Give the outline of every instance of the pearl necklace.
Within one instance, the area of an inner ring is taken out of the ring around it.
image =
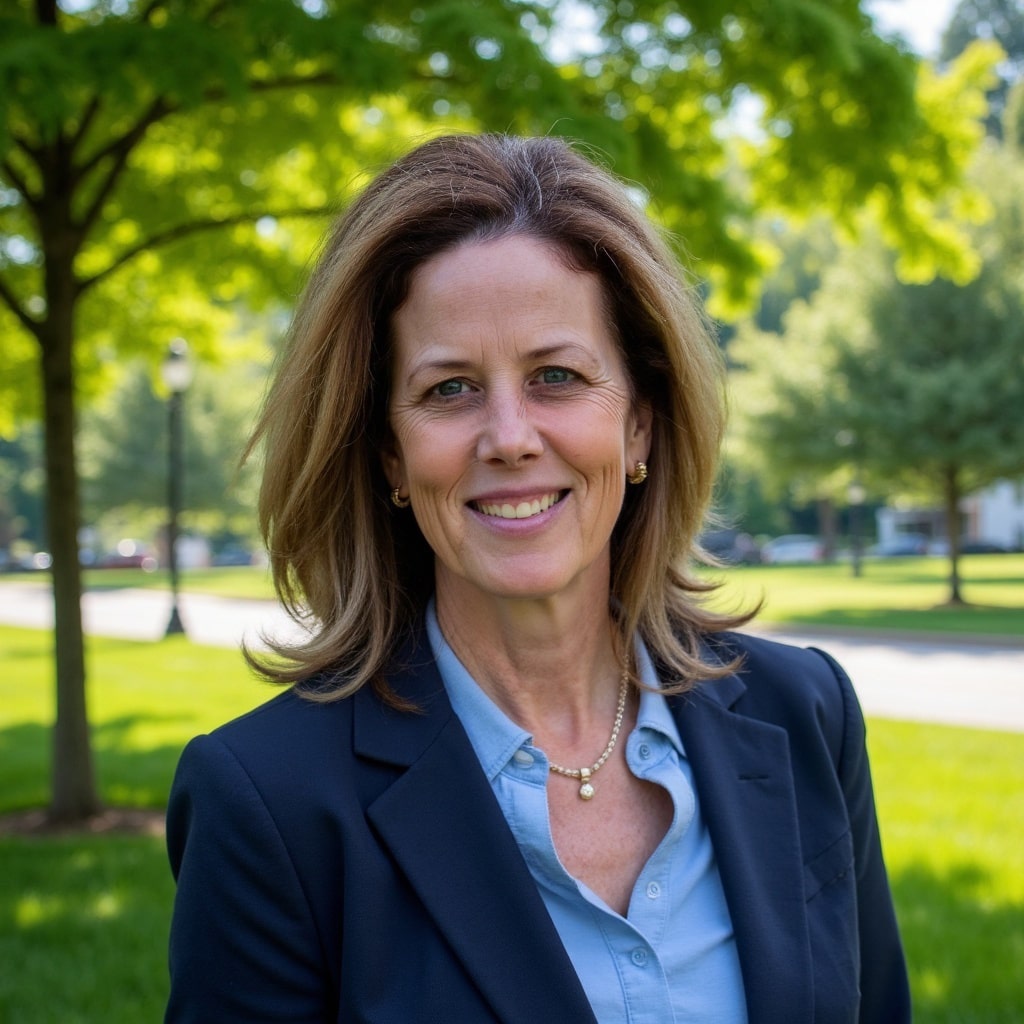
[[[600,756],[591,766],[572,769],[550,762],[548,771],[580,780],[579,797],[586,802],[595,796],[595,790],[590,779],[606,762],[615,748],[623,720],[628,690],[628,669],[623,672],[619,693],[615,719],[609,741]]]

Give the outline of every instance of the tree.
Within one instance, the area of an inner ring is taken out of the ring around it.
[[[0,569],[13,559],[12,548],[16,545],[31,545],[33,550],[43,546],[42,498],[43,484],[39,470],[38,452],[41,440],[38,429],[28,428],[15,440],[0,439]]]
[[[894,272],[892,254],[876,243],[847,248],[812,298],[789,309],[782,336],[747,329],[737,341],[735,354],[745,367],[736,380],[746,433],[775,464],[777,471],[841,481],[858,472],[876,486],[927,496],[945,508],[950,556],[950,603],[962,603],[959,564],[960,503],[965,495],[1001,478],[1024,475],[1024,320],[1024,164],[1017,155],[993,148],[981,156],[974,176],[994,202],[994,217],[974,231],[982,265],[976,278],[962,286],[942,276],[925,285],[903,284]]]
[[[91,405],[82,415],[79,437],[79,459],[85,521],[100,526],[109,521],[135,523],[131,536],[141,536],[165,525],[167,509],[168,415],[166,396],[156,394],[147,366],[140,361],[130,367],[109,395]],[[255,503],[254,465],[240,468],[239,461],[256,414],[266,370],[266,363],[238,362],[217,370],[201,365],[184,399],[188,413],[184,418],[184,513],[188,526],[205,534],[236,534],[256,538],[256,524],[251,513]]]
[[[972,141],[956,103],[922,103],[914,59],[873,35],[857,0],[779,0],[765,19],[756,5],[710,2],[683,11],[648,0],[563,4],[537,0],[359,3],[354,0],[247,0],[0,0],[0,215],[2,219],[0,383],[10,424],[42,410],[54,594],[57,696],[51,817],[73,821],[98,806],[89,744],[77,545],[80,503],[75,450],[76,401],[103,388],[119,360],[138,354],[155,362],[169,338],[184,333],[199,356],[213,358],[237,302],[258,310],[273,294],[291,294],[316,230],[301,218],[333,211],[361,181],[362,169],[392,157],[405,139],[443,128],[475,126],[560,132],[594,143],[620,173],[644,182],[663,221],[685,237],[724,300],[747,297],[764,255],[741,228],[755,204],[795,209],[822,202],[838,212],[868,205],[918,268],[966,269],[961,242],[936,220],[933,201],[958,174]],[[730,161],[725,137],[741,109],[756,111],[740,160]],[[977,79],[987,58],[968,53],[955,74]],[[572,39],[563,26],[570,12],[589,17],[588,31]]]
[[[1009,94],[1014,84],[1024,78],[1024,4],[1019,0],[960,0],[942,36],[940,59],[950,61],[962,53],[972,42],[980,39],[996,41],[1004,51],[1004,58],[999,64],[997,81],[988,93],[989,114],[986,120],[987,131],[997,139],[1003,136],[1003,118]]]

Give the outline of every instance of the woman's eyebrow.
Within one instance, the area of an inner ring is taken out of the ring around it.
[[[450,374],[455,375],[468,372],[478,365],[478,360],[449,356],[442,351],[435,355],[428,351],[423,357],[413,362],[405,379],[407,386],[423,375]],[[589,348],[574,341],[566,341],[538,345],[523,352],[521,361],[533,363],[572,357],[594,367],[597,362],[594,352]]]

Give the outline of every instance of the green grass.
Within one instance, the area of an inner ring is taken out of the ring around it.
[[[869,735],[884,844],[911,968],[918,1024],[1014,1024],[1021,1019],[1020,965],[1024,958],[1024,735],[872,720]],[[18,967],[0,971],[0,1020],[7,1024],[133,1024],[160,1019],[166,995],[166,937],[173,889],[161,839],[151,837],[76,836],[56,838],[0,838],[0,963]],[[89,641],[90,703],[101,783],[106,801],[151,807],[163,806],[180,749],[189,737],[253,706],[274,691],[252,678],[236,652],[197,646],[180,637],[154,644],[95,638]],[[47,786],[48,730],[52,715],[48,633],[0,627],[0,812],[42,804]]]
[[[173,886],[160,838],[93,835],[86,838],[0,839],[0,964],[0,1019],[7,1024],[129,1024],[161,1021],[167,991],[166,938]]]
[[[5,1024],[134,1024],[161,1019],[166,998],[166,941],[173,890],[162,839],[148,836],[93,835],[38,838],[0,837],[0,963],[18,968],[0,970],[0,1020]],[[177,758],[186,739],[238,714],[276,692],[252,676],[236,651],[196,646],[179,637],[153,644],[92,637],[88,645],[89,697],[98,775],[106,803],[159,809],[164,807]],[[0,627],[0,813],[45,804],[48,784],[49,727],[53,717],[49,633]]]
[[[916,1022],[929,1024],[1018,1024],[1024,1009],[1024,775],[1024,735],[874,720],[869,723],[869,742],[883,841],[910,969]]]
[[[215,596],[243,599],[260,599],[273,600],[275,596],[267,567],[243,567],[204,568],[184,570],[181,574],[181,586],[183,590]],[[112,570],[86,570],[84,574],[84,584],[87,589],[98,590],[118,589],[130,587],[169,590],[168,572],[162,569],[150,572],[134,569],[116,569]]]
[[[723,583],[714,600],[717,606],[726,608],[749,607],[764,599],[761,621],[782,624],[893,630],[931,631],[943,633],[1024,636],[1024,555],[978,555],[962,558],[963,597],[971,604],[967,607],[943,607],[948,595],[948,561],[938,558],[866,559],[861,577],[853,578],[849,564],[793,566],[730,567],[707,574]]]
[[[253,706],[277,691],[251,674],[236,650],[193,645],[183,637],[174,637],[156,644],[92,637],[87,647],[88,701],[99,778],[108,802],[143,807],[161,807],[165,803],[170,771],[186,739]],[[11,810],[42,805],[47,799],[48,732],[54,713],[48,632],[0,628],[0,809]]]

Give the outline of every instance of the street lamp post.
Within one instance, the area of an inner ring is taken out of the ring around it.
[[[185,630],[181,619],[178,605],[179,591],[179,579],[177,553],[178,519],[182,504],[182,487],[184,472],[183,447],[183,397],[192,380],[192,368],[187,356],[188,346],[183,338],[175,338],[170,343],[168,353],[161,366],[161,376],[170,393],[169,403],[168,458],[168,516],[167,543],[172,603],[170,616],[164,636],[184,634]]]

